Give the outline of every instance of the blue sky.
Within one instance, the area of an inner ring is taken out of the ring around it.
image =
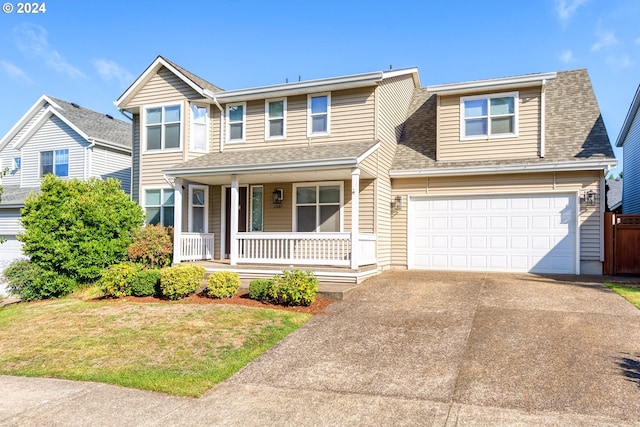
[[[266,85],[301,79],[309,79],[418,66],[423,86],[530,73],[587,68],[613,145],[640,80],[640,3],[635,0],[448,0],[383,2],[331,0],[321,2],[221,0],[213,1],[125,1],[91,2],[68,0],[45,0],[46,13],[17,14],[17,1],[9,1],[14,11],[0,14],[0,95],[0,135],[4,135],[43,93],[120,117],[112,103],[158,55],[162,55],[221,88],[232,89]],[[621,161],[621,149],[615,152]]]

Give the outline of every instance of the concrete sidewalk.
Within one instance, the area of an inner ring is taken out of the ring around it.
[[[239,425],[423,425],[444,426],[467,425],[636,425],[640,426],[640,311],[592,279],[585,277],[418,272],[388,272],[366,282],[346,300],[335,303],[246,368],[199,399],[180,398],[100,384],[0,376],[0,425],[32,426],[37,425]]]

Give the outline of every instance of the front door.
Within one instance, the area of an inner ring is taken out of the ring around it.
[[[239,187],[238,225],[238,232],[247,232],[247,187]],[[225,231],[225,257],[229,258],[230,241],[231,219],[230,213],[231,211],[231,188],[226,188]]]

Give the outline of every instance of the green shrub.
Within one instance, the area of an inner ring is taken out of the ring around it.
[[[116,297],[124,297],[132,294],[131,286],[135,279],[142,269],[141,265],[130,262],[123,262],[121,263],[112,265],[103,271],[99,283],[105,296]]]
[[[318,280],[311,271],[291,270],[293,271],[284,271],[282,275],[276,275],[273,279],[273,285],[270,291],[270,296],[273,301],[285,305],[303,305],[307,306],[312,304],[315,300],[318,289]]]
[[[25,301],[29,301],[59,297],[67,295],[77,288],[77,282],[73,279],[52,271],[47,271],[35,264],[27,260],[18,260],[11,263],[3,272],[4,279],[8,284],[8,291]]]
[[[23,252],[30,257],[31,262],[46,271],[51,271],[74,279],[81,283],[88,283],[98,278],[106,267],[126,259],[132,231],[143,223],[143,211],[120,187],[120,182],[112,178],[105,180],[92,178],[85,182],[77,179],[66,180],[47,174],[42,179],[39,193],[29,195],[21,212],[21,221],[25,231],[17,237],[23,244]]]
[[[147,296],[153,296],[160,293],[159,290],[159,286],[161,274],[159,269],[143,269],[137,273],[130,285],[131,295],[140,297]]]
[[[130,261],[143,264],[148,267],[153,268],[160,268],[170,265],[172,259],[173,249],[173,244],[172,240],[173,232],[172,228],[167,228],[160,224],[156,225],[149,224],[145,226],[134,229],[132,233],[132,241],[127,250],[128,256]]]
[[[207,284],[205,288],[205,294],[210,297],[215,298],[229,298],[233,297],[241,285],[238,273],[226,271],[218,271],[209,275],[207,279]]]
[[[166,267],[161,270],[160,287],[162,295],[172,300],[180,299],[194,292],[200,287],[205,275],[205,269],[201,266],[189,264],[180,264],[170,267]]]
[[[273,280],[269,279],[256,279],[249,282],[249,298],[261,301],[266,301],[270,299],[270,292],[273,285]]]

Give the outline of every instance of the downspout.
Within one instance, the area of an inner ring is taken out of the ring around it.
[[[216,97],[213,97],[213,101],[215,105],[216,105],[220,112],[221,117],[220,118],[220,132],[219,151],[222,152],[224,151],[224,111],[220,104],[219,103]]]
[[[546,79],[542,79],[541,96],[541,123],[540,157],[543,158],[545,157],[545,134],[546,120],[545,115],[546,111],[545,104],[545,95]]]

